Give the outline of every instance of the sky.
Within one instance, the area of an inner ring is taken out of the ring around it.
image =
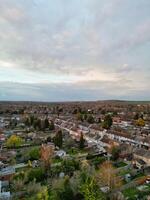
[[[72,101],[113,99],[128,100],[150,100],[150,4],[150,0],[0,0],[0,100],[35,101]]]

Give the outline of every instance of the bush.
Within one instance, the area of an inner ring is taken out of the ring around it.
[[[29,153],[29,159],[32,160],[38,160],[40,157],[40,152],[38,147],[34,147],[36,148],[32,148]]]
[[[92,161],[92,162],[96,169],[97,168],[98,168],[100,164],[102,164],[105,160],[105,158],[103,157],[95,157]]]
[[[76,170],[79,170],[79,162],[75,160],[64,160],[62,163],[62,171],[67,174],[70,175]]]
[[[28,180],[29,182],[35,180],[37,181],[35,182],[39,182],[44,180],[43,179],[45,178],[45,173],[43,169],[42,168],[38,168],[36,169],[31,169],[28,173]]]

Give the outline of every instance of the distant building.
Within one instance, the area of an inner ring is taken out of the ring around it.
[[[140,160],[144,161],[147,166],[150,166],[150,151],[148,150],[142,149],[138,149],[134,152],[133,157],[134,155],[134,159],[139,160]]]

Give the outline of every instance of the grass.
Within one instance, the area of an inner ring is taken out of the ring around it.
[[[127,166],[127,164],[126,163],[121,161],[121,162],[116,163],[115,166],[115,167],[119,168]]]
[[[130,174],[131,173],[131,169],[122,169],[121,171],[120,169],[119,175],[121,176],[125,176],[126,174]]]
[[[61,158],[53,158],[52,163],[57,163],[62,162],[63,159]]]
[[[138,179],[136,178],[144,177],[146,175],[143,173],[139,173],[135,175],[133,179]]]
[[[146,196],[150,194],[150,184],[148,184],[146,189],[143,189],[143,191],[137,190],[139,189],[135,187],[129,188],[123,191],[123,195],[129,200],[137,200],[137,198],[138,196],[138,199],[143,200],[141,199],[146,199]]]
[[[86,153],[86,152],[83,148],[83,150],[73,148],[71,149],[70,149],[66,152],[70,155],[76,155]]]
[[[136,200],[137,198],[136,197],[138,196],[139,190],[138,192],[137,188],[129,188],[125,190],[124,189],[123,193],[125,197],[131,200]]]

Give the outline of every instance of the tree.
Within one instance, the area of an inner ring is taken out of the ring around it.
[[[25,125],[29,127],[30,125],[30,119],[27,117],[25,120]]]
[[[62,136],[62,132],[60,129],[56,134],[56,136],[54,138],[54,142],[55,146],[58,146],[59,148],[62,147],[63,140]]]
[[[30,169],[30,171],[29,171],[27,176],[28,178],[28,180],[29,182],[35,180],[38,182],[41,182],[45,177],[45,173],[43,169],[41,168],[33,168],[35,169]]]
[[[75,143],[74,139],[70,137],[67,137],[65,140],[65,147],[67,150],[73,147]]]
[[[134,116],[134,120],[138,120],[139,118],[139,114],[137,112]]]
[[[112,118],[110,115],[106,115],[102,124],[102,127],[106,129],[110,129],[111,125],[112,127],[112,121],[113,123]]]
[[[45,168],[47,171],[50,167],[52,160],[52,159],[54,152],[51,146],[45,144],[44,146],[42,143],[40,154],[41,152],[41,159],[44,163]]]
[[[50,136],[47,137],[47,142],[51,142],[52,140]]]
[[[85,181],[81,186],[81,189],[80,190],[84,197],[84,200],[104,200],[105,198],[101,191],[100,190],[94,178],[95,177],[87,177]]]
[[[32,116],[31,114],[30,119],[30,123],[32,127],[33,124],[35,119],[33,114]]]
[[[35,129],[41,130],[42,128],[42,126],[41,119],[36,119],[35,121],[34,119],[33,125]]]
[[[39,148],[35,147],[36,148],[32,148],[29,153],[29,159],[32,160],[38,160],[40,156],[40,153]]]
[[[51,200],[70,200],[74,199],[74,194],[72,189],[71,186],[70,180],[68,176],[64,177],[63,179],[55,180],[53,183],[51,192],[50,197]]]
[[[94,117],[91,115],[90,114],[87,118],[87,122],[91,124],[95,123],[94,122]]]
[[[145,126],[145,121],[141,118],[140,118],[136,121],[136,125],[142,127],[140,126]]]
[[[117,172],[113,166],[112,165],[110,161],[106,161],[101,165],[98,179],[99,179],[101,185],[104,186],[108,186],[110,190],[119,188],[122,184],[121,179],[117,174]]]
[[[112,156],[112,158],[115,162],[119,157],[120,151],[119,147],[113,146],[112,146],[111,151],[110,149]]]
[[[52,119],[49,125],[49,130],[54,130],[55,128],[54,121],[53,123]]]
[[[73,191],[72,191],[69,179],[69,177],[65,177],[65,179],[63,184],[63,186],[64,184],[63,189],[60,195],[60,196],[62,200],[72,200],[74,197]]]
[[[77,160],[73,159],[67,159],[63,160],[61,168],[64,173],[69,175],[70,177],[72,175],[75,170],[79,170],[79,162]]]
[[[46,118],[44,122],[45,126],[44,128],[46,129],[49,128],[49,122],[47,118]]]
[[[28,186],[27,184],[25,188],[28,195],[29,196],[31,197],[28,199],[27,197],[28,200],[31,199],[29,200],[38,200],[36,199],[43,200],[48,200],[45,198],[48,194],[47,193],[47,188],[46,186],[42,186],[41,183],[37,183],[35,180],[35,178],[33,181],[29,182]],[[47,194],[46,196],[43,194]]]
[[[32,164],[30,160],[28,160],[28,167],[32,167]]]
[[[43,187],[42,191],[40,192],[38,192],[37,197],[36,199],[39,200],[48,200],[49,198],[48,191],[47,187]]]
[[[20,137],[16,135],[13,135],[9,138],[8,139],[6,143],[6,146],[10,148],[12,147],[15,148],[20,146],[23,142],[22,138],[20,138]]]
[[[83,136],[83,135],[82,131],[80,137],[79,148],[82,149],[83,149],[85,145],[85,140]]]
[[[83,121],[83,116],[79,111],[76,116],[77,120],[79,121]]]

